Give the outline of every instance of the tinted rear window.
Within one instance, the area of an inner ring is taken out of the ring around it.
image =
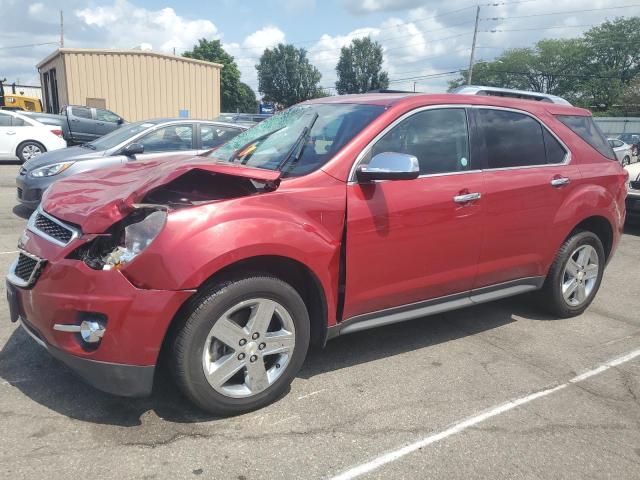
[[[614,152],[601,131],[591,117],[585,116],[580,116],[558,115],[557,118],[602,155],[611,160],[616,160]]]
[[[479,109],[477,117],[479,128],[483,135],[486,145],[488,159],[488,168],[499,168],[541,165],[547,163],[545,145],[543,138],[543,128],[537,121],[527,115],[515,112],[490,109]]]
[[[561,163],[565,160],[566,152],[564,148],[559,142],[550,132],[543,128],[544,132],[544,140],[547,158],[547,162],[551,164],[556,164]]]

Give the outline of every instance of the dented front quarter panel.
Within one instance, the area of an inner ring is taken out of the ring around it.
[[[171,211],[165,228],[149,247],[122,270],[125,276],[135,285],[141,288],[168,290],[196,289],[215,273],[236,262],[258,256],[282,256],[298,261],[311,270],[323,288],[329,313],[328,324],[335,324],[341,239],[344,225],[346,188],[344,184],[320,170],[304,177],[283,180],[276,191],[231,199]]]

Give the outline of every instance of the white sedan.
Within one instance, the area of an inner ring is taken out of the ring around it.
[[[47,151],[66,148],[66,142],[62,137],[62,130],[57,126],[47,125],[14,111],[1,110],[0,115],[0,160],[13,160],[17,159],[24,162]]]
[[[629,174],[629,181],[627,187],[627,193],[628,191],[626,202],[627,217],[633,219],[640,219],[640,161],[625,167]]]
[[[632,146],[627,144],[621,140],[617,139],[611,138],[607,139],[609,144],[612,148],[618,160],[623,166],[631,164],[632,152]]]

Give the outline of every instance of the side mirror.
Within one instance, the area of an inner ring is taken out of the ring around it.
[[[415,156],[401,153],[389,152],[383,152],[374,156],[368,164],[358,167],[356,174],[357,179],[362,182],[368,182],[376,180],[408,180],[417,178],[420,173],[418,160]]]
[[[119,117],[116,123],[119,125],[123,125],[124,123],[124,119],[120,118]]]
[[[132,157],[138,154],[140,154],[144,153],[144,147],[142,144],[138,143],[131,143],[124,147],[121,152],[124,155],[128,157]]]

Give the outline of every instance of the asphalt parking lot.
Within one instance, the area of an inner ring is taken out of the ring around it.
[[[640,479],[640,282],[635,274],[640,264],[640,226],[629,226],[608,269],[598,296],[585,315],[564,321],[547,316],[529,296],[516,298],[338,338],[321,351],[313,351],[287,396],[265,409],[233,418],[211,418],[188,403],[161,374],[151,399],[125,399],[95,391],[54,360],[10,320],[3,290],[0,309],[0,478],[214,478],[243,480],[288,478],[323,479],[344,473],[343,478],[423,478],[577,478]],[[15,206],[14,179],[18,165],[0,165],[0,267],[5,272],[15,255],[16,242],[25,224],[26,212]]]

